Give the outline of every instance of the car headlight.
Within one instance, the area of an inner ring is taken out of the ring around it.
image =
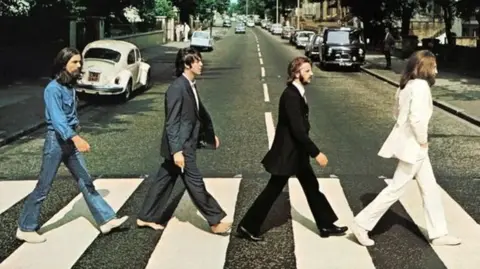
[[[359,54],[362,55],[364,53],[363,49],[360,48],[359,50]]]

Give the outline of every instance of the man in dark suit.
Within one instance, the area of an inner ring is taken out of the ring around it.
[[[288,78],[287,86],[280,98],[278,122],[274,140],[271,148],[262,161],[265,168],[272,175],[266,187],[253,204],[239,224],[237,231],[239,236],[255,241],[263,241],[259,234],[260,228],[273,204],[287,183],[290,176],[296,175],[305,193],[309,205],[312,212],[321,237],[327,237],[331,235],[343,235],[348,227],[338,227],[334,225],[338,218],[323,193],[319,192],[319,184],[310,163],[309,156],[315,159],[320,166],[325,167],[328,161],[326,156],[320,151],[308,135],[310,127],[308,119],[308,107],[305,95],[304,85],[310,83],[312,75],[311,62],[307,57],[297,57],[288,66]]]
[[[395,40],[391,33],[390,32],[389,28],[385,28],[385,35],[383,43],[383,48],[386,61],[386,65],[385,69],[391,69],[391,55],[392,51],[394,48],[395,44]]]
[[[219,139],[215,136],[212,119],[200,100],[195,83],[195,77],[201,74],[203,64],[201,54],[195,50],[190,48],[179,49],[176,60],[176,73],[177,79],[171,84],[166,93],[165,100],[165,121],[161,145],[161,155],[165,158],[148,192],[137,220],[137,225],[141,227],[150,227],[157,230],[164,230],[164,223],[160,223],[176,179],[180,175],[193,202],[209,224],[213,233],[220,234],[227,233],[231,228],[231,223],[221,222],[226,214],[219,204],[206,189],[202,176],[196,164],[196,148],[205,148],[216,149],[219,145]]]

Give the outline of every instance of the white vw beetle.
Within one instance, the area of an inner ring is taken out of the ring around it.
[[[78,82],[76,92],[98,95],[122,95],[123,101],[128,101],[133,91],[143,87],[149,88],[150,84],[150,65],[141,58],[140,50],[133,44],[128,42],[116,40],[100,40],[89,43],[82,52],[83,58],[83,76]]]

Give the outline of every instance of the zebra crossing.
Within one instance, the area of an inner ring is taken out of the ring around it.
[[[291,179],[287,187],[291,221],[273,229],[291,229],[292,233],[272,232],[267,235],[267,244],[264,248],[276,248],[263,253],[262,243],[252,243],[234,236],[220,236],[211,234],[207,223],[193,205],[187,193],[179,193],[180,201],[174,208],[173,215],[164,231],[154,231],[150,229],[141,229],[134,226],[135,215],[149,184],[143,177],[135,178],[100,178],[94,181],[95,186],[117,213],[130,215],[131,219],[123,230],[107,235],[100,234],[82,196],[78,192],[73,195],[64,190],[73,187],[74,182],[52,187],[51,196],[68,197],[52,203],[62,203],[55,212],[51,210],[39,232],[45,234],[47,241],[42,244],[25,244],[14,239],[16,226],[15,222],[25,198],[35,186],[35,180],[15,181],[0,181],[0,269],[127,268],[203,269],[228,268],[292,268],[307,269],[330,268],[350,269],[393,268],[380,259],[374,259],[376,252],[382,252],[387,258],[389,249],[369,249],[358,244],[350,233],[343,237],[320,238],[300,184],[296,179]],[[450,232],[463,239],[463,244],[455,247],[442,247],[427,245],[436,255],[432,264],[442,264],[444,268],[464,269],[477,268],[480,263],[478,252],[480,248],[480,226],[442,188],[442,195]],[[240,177],[228,178],[204,178],[207,188],[223,207],[231,221],[236,225],[261,188],[253,189],[253,180]],[[341,183],[341,177],[318,178],[321,189],[325,194],[339,217],[338,225],[349,225],[354,215]],[[400,202],[416,226],[425,234],[422,203],[416,182],[412,181]],[[266,253],[278,264],[266,263]],[[401,258],[397,268],[403,268]],[[238,198],[249,192],[249,197]],[[250,252],[245,257],[241,252]],[[388,185],[391,179],[384,179]],[[257,262],[255,267],[250,266]]]

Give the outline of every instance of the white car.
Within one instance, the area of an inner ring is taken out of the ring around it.
[[[132,43],[116,40],[100,40],[89,43],[82,52],[83,60],[83,76],[78,82],[76,90],[77,92],[96,95],[121,95],[124,102],[128,101],[133,91],[143,87],[147,88],[150,87],[151,79],[150,65],[142,58],[139,48]]]
[[[205,49],[209,51],[213,51],[213,38],[211,38],[209,32],[205,31],[194,31],[192,35],[190,45],[191,48],[194,48],[199,50],[203,50]]]
[[[255,25],[253,20],[248,20],[246,23],[247,26],[250,27],[254,27]]]

